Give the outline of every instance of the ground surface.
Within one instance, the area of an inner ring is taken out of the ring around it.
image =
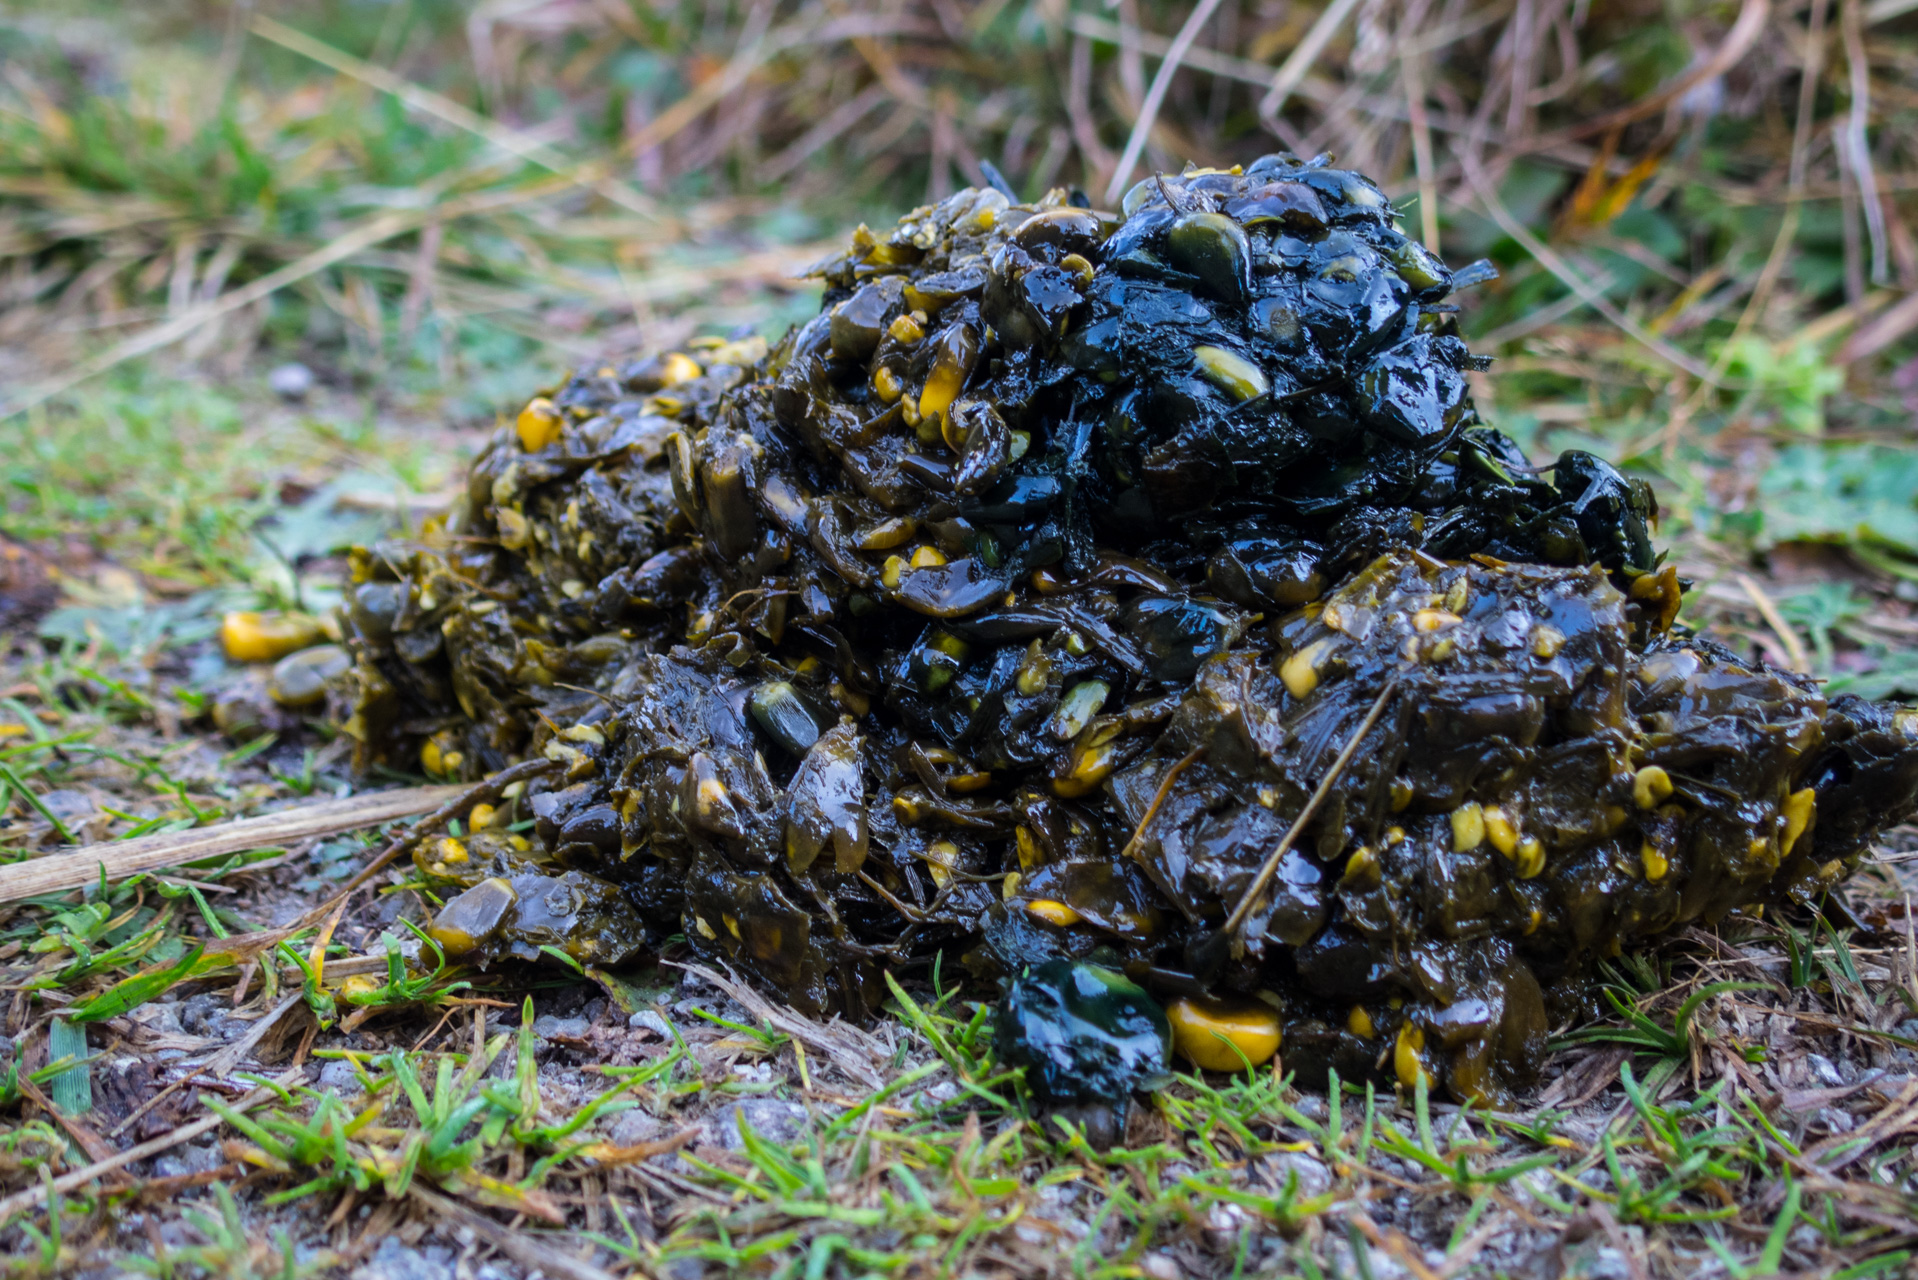
[[[1119,1147],[1099,1152],[1040,1110],[992,1058],[980,992],[911,973],[875,1026],[816,1026],[669,955],[633,973],[387,971],[427,906],[398,872],[378,877],[333,924],[309,920],[402,825],[225,857],[103,888],[0,906],[0,1267],[6,1274],[441,1277],[758,1274],[1741,1276],[1898,1274],[1918,1239],[1918,831],[1892,831],[1849,889],[1856,922],[1736,917],[1617,963],[1615,1009],[1564,1039],[1519,1111],[1495,1115],[1416,1097],[1299,1094],[1282,1075],[1187,1077],[1134,1106]],[[1108,178],[1183,7],[1125,3],[1066,5],[761,6],[520,5],[312,6],[318,53],[239,6],[114,8],[9,6],[0,51],[0,409],[31,406],[0,421],[0,874],[60,849],[426,778],[353,778],[328,727],[286,715],[243,743],[220,732],[221,701],[261,675],[225,661],[213,634],[226,608],[329,608],[346,546],[431,513],[490,424],[565,367],[749,326],[773,334],[817,299],[789,274],[844,225],[964,182],[989,151],[1023,188]],[[1146,159],[1245,159],[1284,140],[1334,147],[1405,201],[1429,192],[1448,258],[1495,257],[1506,278],[1466,298],[1465,330],[1501,360],[1476,386],[1480,407],[1539,457],[1588,446],[1654,482],[1689,592],[1685,622],[1868,696],[1918,695],[1918,469],[1911,443],[1918,402],[1918,252],[1901,219],[1918,37],[1885,1],[1766,8],[1729,71],[1662,100],[1652,91],[1745,38],[1731,6],[1361,4],[1266,134],[1253,107],[1319,8],[1227,3],[1172,86]],[[1657,107],[1605,138],[1553,134],[1640,95]],[[1858,197],[1853,125],[1876,139],[1878,218]],[[59,1191],[48,1184],[143,1142],[166,1149]],[[1412,102],[1432,107],[1438,155],[1423,156]],[[216,310],[274,271],[285,285]]]

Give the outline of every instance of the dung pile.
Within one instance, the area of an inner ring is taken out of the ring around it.
[[[1087,1092],[1109,1095],[1149,1072],[1158,1001],[1192,1062],[1221,1067],[1282,1052],[1301,1077],[1423,1074],[1462,1097],[1495,1097],[1536,1069],[1547,1025],[1581,1011],[1595,961],[1644,938],[1748,904],[1807,900],[1848,873],[1874,830],[1911,812],[1918,783],[1918,727],[1910,713],[1820,691],[1674,628],[1681,581],[1651,548],[1651,492],[1579,452],[1538,469],[1473,410],[1449,293],[1492,276],[1482,263],[1455,273],[1397,230],[1386,197],[1361,175],[1279,154],[1234,171],[1192,171],[1139,183],[1116,214],[968,189],[823,263],[823,313],[773,347],[735,341],[577,374],[498,431],[443,526],[358,553],[344,622],[354,660],[347,725],[362,755],[467,778],[542,754],[560,766],[514,800],[533,839],[486,826],[421,851],[420,870],[448,900],[434,933],[453,955],[475,963],[556,946],[587,965],[613,966],[676,935],[809,1011],[864,1016],[883,995],[882,971],[946,951],[982,973],[1027,974],[1000,1026],[1014,1060],[1075,1052],[1031,1037],[1110,1003],[1127,1040]]]

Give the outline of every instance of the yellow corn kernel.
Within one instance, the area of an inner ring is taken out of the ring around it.
[[[1408,1021],[1401,1026],[1394,1048],[1394,1070],[1399,1083],[1408,1090],[1416,1089],[1421,1077],[1429,1088],[1433,1083],[1433,1077],[1424,1064],[1422,1056],[1425,1038],[1421,1029]]]
[[[703,916],[695,914],[694,921],[697,932],[708,941],[717,939],[717,933]]]
[[[917,410],[921,422],[935,421],[945,416],[952,403],[956,400],[963,385],[966,372],[951,361],[941,359],[934,363],[918,401]]]
[[[731,808],[730,796],[723,782],[718,777],[710,777],[698,780],[694,792],[694,806],[696,814],[704,816],[709,820]]]
[[[1037,694],[1047,687],[1050,665],[1039,640],[1031,641],[1027,654],[1019,666],[1016,678],[1016,688],[1021,695],[1029,697]]]
[[[898,555],[887,556],[882,566],[881,577],[882,585],[889,589],[897,590],[907,565],[906,560]]]
[[[1063,269],[1079,275],[1083,283],[1089,284],[1093,279],[1095,272],[1093,265],[1084,256],[1070,252],[1060,259],[1059,266]]]
[[[1353,1034],[1363,1039],[1372,1039],[1376,1034],[1376,1028],[1369,1014],[1362,1005],[1354,1005],[1347,1017],[1347,1029]]]
[[[1420,632],[1432,632],[1461,622],[1459,615],[1446,610],[1429,608],[1418,610],[1413,616],[1412,622],[1415,629]]]
[[[662,357],[661,362],[660,378],[663,386],[668,387],[676,386],[701,377],[703,372],[699,363],[689,355],[681,352],[671,352]]]
[[[1542,623],[1534,627],[1530,635],[1530,649],[1534,656],[1541,660],[1551,660],[1562,650],[1566,637],[1556,628]]]
[[[1249,401],[1269,393],[1270,380],[1256,364],[1226,349],[1208,345],[1194,347],[1193,354],[1198,373],[1237,401]]]
[[[550,399],[540,396],[532,399],[518,414],[515,425],[518,438],[525,452],[536,452],[557,442],[561,436],[564,423],[563,417]]]
[[[478,804],[473,807],[468,816],[468,825],[471,830],[481,830],[491,825],[496,815],[496,808],[489,804]]]
[[[442,776],[454,772],[463,761],[463,753],[453,748],[456,740],[450,732],[442,731],[427,738],[420,747],[420,760],[424,773],[435,776]]]
[[[1048,899],[1039,899],[1026,903],[1026,909],[1030,914],[1052,925],[1063,928],[1080,923],[1083,918],[1076,910],[1064,903]]]
[[[1065,799],[1079,798],[1096,789],[1113,771],[1117,763],[1117,732],[1102,733],[1096,725],[1075,745],[1066,775],[1053,780],[1054,793]]]
[[[1536,932],[1543,920],[1543,913],[1538,907],[1532,907],[1529,912],[1527,923],[1522,931],[1523,936],[1529,936]]]
[[[1356,888],[1374,887],[1381,882],[1382,872],[1376,853],[1368,846],[1361,846],[1348,859],[1342,874],[1343,882]]]
[[[1790,794],[1780,807],[1787,823],[1781,839],[1781,855],[1789,855],[1799,838],[1804,832],[1814,816],[1816,807],[1816,793],[1808,787]]]
[[[939,567],[948,563],[946,556],[935,547],[927,545],[915,549],[908,563],[913,568]]]
[[[872,380],[873,390],[882,402],[889,404],[897,402],[905,389],[898,376],[891,368],[882,365],[874,374]]]
[[[234,662],[271,662],[313,645],[323,637],[318,621],[303,613],[283,612],[228,612],[222,620],[221,637],[226,656]]]
[[[530,841],[524,836],[516,833],[508,836],[509,843],[517,852],[524,853],[530,852]]]
[[[1669,870],[1669,859],[1653,844],[1647,840],[1641,844],[1640,859],[1646,881],[1655,883],[1663,879]]]
[[[347,977],[337,989],[337,997],[349,1003],[360,1003],[367,1000],[384,987],[384,982],[371,974],[359,974]]]
[[[1402,827],[1396,826],[1387,828],[1384,838],[1384,844],[1389,848],[1403,842],[1407,837]]]
[[[913,346],[924,339],[923,327],[908,314],[902,314],[891,322],[888,331],[894,340],[905,346]]]
[[[960,852],[956,844],[948,840],[940,840],[930,844],[923,855],[936,886],[942,888],[950,882],[952,871],[958,864]]]
[[[1261,1002],[1182,997],[1171,1002],[1166,1009],[1176,1051],[1199,1069],[1232,1072],[1265,1064],[1276,1054],[1282,1037],[1277,1011]]]
[[[1546,864],[1546,857],[1543,843],[1537,838],[1529,835],[1520,839],[1516,848],[1514,861],[1519,878],[1529,880],[1541,874]]]
[[[500,544],[508,550],[515,551],[523,550],[531,543],[533,536],[533,526],[523,513],[511,507],[500,506],[493,511]]]
[[[1010,902],[1014,897],[1019,884],[1023,878],[1021,872],[1010,872],[1002,882],[1002,900]]]
[[[1034,834],[1028,827],[1021,825],[1015,829],[1015,840],[1021,869],[1028,871],[1034,870],[1045,863],[1045,855]]]
[[[468,850],[462,841],[451,837],[442,837],[438,843],[436,851],[441,862],[451,864],[463,864],[469,861]]]
[[[1395,777],[1390,784],[1389,795],[1391,811],[1395,814],[1403,812],[1409,807],[1415,797],[1415,792],[1410,782],[1400,777]]]
[[[1470,584],[1468,575],[1460,574],[1453,582],[1445,593],[1443,604],[1445,609],[1455,615],[1462,615],[1469,602],[1470,596]]]
[[[1508,815],[1499,806],[1488,806],[1483,809],[1482,814],[1485,833],[1499,853],[1509,858],[1513,855],[1519,843],[1519,836],[1516,826]]]
[[[1290,695],[1296,699],[1302,699],[1310,694],[1318,684],[1317,668],[1328,647],[1328,641],[1321,639],[1301,647],[1286,659],[1281,665],[1279,674],[1282,682]]]
[[[1633,796],[1636,806],[1642,810],[1650,810],[1655,808],[1673,793],[1673,785],[1667,772],[1660,766],[1650,765],[1637,770],[1633,783]]]
[[[1455,852],[1466,852],[1477,848],[1486,838],[1486,824],[1483,810],[1477,802],[1468,802],[1451,812],[1450,818]]]

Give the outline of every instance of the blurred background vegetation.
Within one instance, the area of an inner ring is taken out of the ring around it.
[[[452,483],[478,432],[567,366],[747,328],[775,335],[816,305],[817,289],[795,277],[858,220],[877,224],[999,170],[1024,197],[1067,185],[1099,205],[1149,170],[1244,162],[1270,150],[1327,151],[1381,179],[1412,229],[1455,264],[1489,256],[1502,279],[1464,297],[1466,331],[1499,362],[1477,385],[1485,415],[1543,456],[1570,445],[1592,448],[1654,479],[1693,591],[1686,616],[1863,693],[1918,692],[1918,455],[1911,447],[1918,392],[1918,0],[809,0],[364,0],[7,4],[0,17],[0,529],[45,558],[65,600],[50,633],[73,638],[162,634],[169,603],[236,589],[270,601],[325,588],[300,568],[381,517],[409,520]]]

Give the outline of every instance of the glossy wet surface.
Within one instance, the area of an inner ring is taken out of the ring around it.
[[[1594,963],[1634,941],[1744,905],[1813,897],[1845,876],[1873,830],[1911,811],[1918,759],[1910,715],[1841,697],[1672,630],[1683,583],[1653,550],[1651,493],[1587,454],[1535,468],[1472,409],[1448,295],[1486,270],[1450,271],[1393,227],[1383,195],[1358,175],[1271,156],[1244,171],[1149,179],[1113,214],[968,190],[825,263],[826,310],[770,351],[751,339],[579,374],[501,429],[445,524],[357,555],[347,619],[362,762],[413,759],[462,777],[542,754],[562,767],[515,802],[536,824],[523,851],[486,834],[419,865],[447,901],[435,933],[469,961],[555,949],[609,966],[678,935],[805,1009],[863,1016],[883,994],[882,971],[944,953],[985,977],[1026,978],[1001,1015],[1012,1027],[1104,1007],[1071,984],[1104,971],[1162,1002],[1223,1000],[1252,1047],[1271,1039],[1300,1078],[1376,1076],[1494,1100],[1537,1068],[1547,1028],[1585,1010]],[[1143,1068],[1094,1076],[1108,1096],[1150,1077]],[[1107,1010],[1116,1044],[1132,1034],[1130,995]],[[1046,1051],[1113,1056],[1091,1032]],[[281,681],[295,698],[323,663]]]

